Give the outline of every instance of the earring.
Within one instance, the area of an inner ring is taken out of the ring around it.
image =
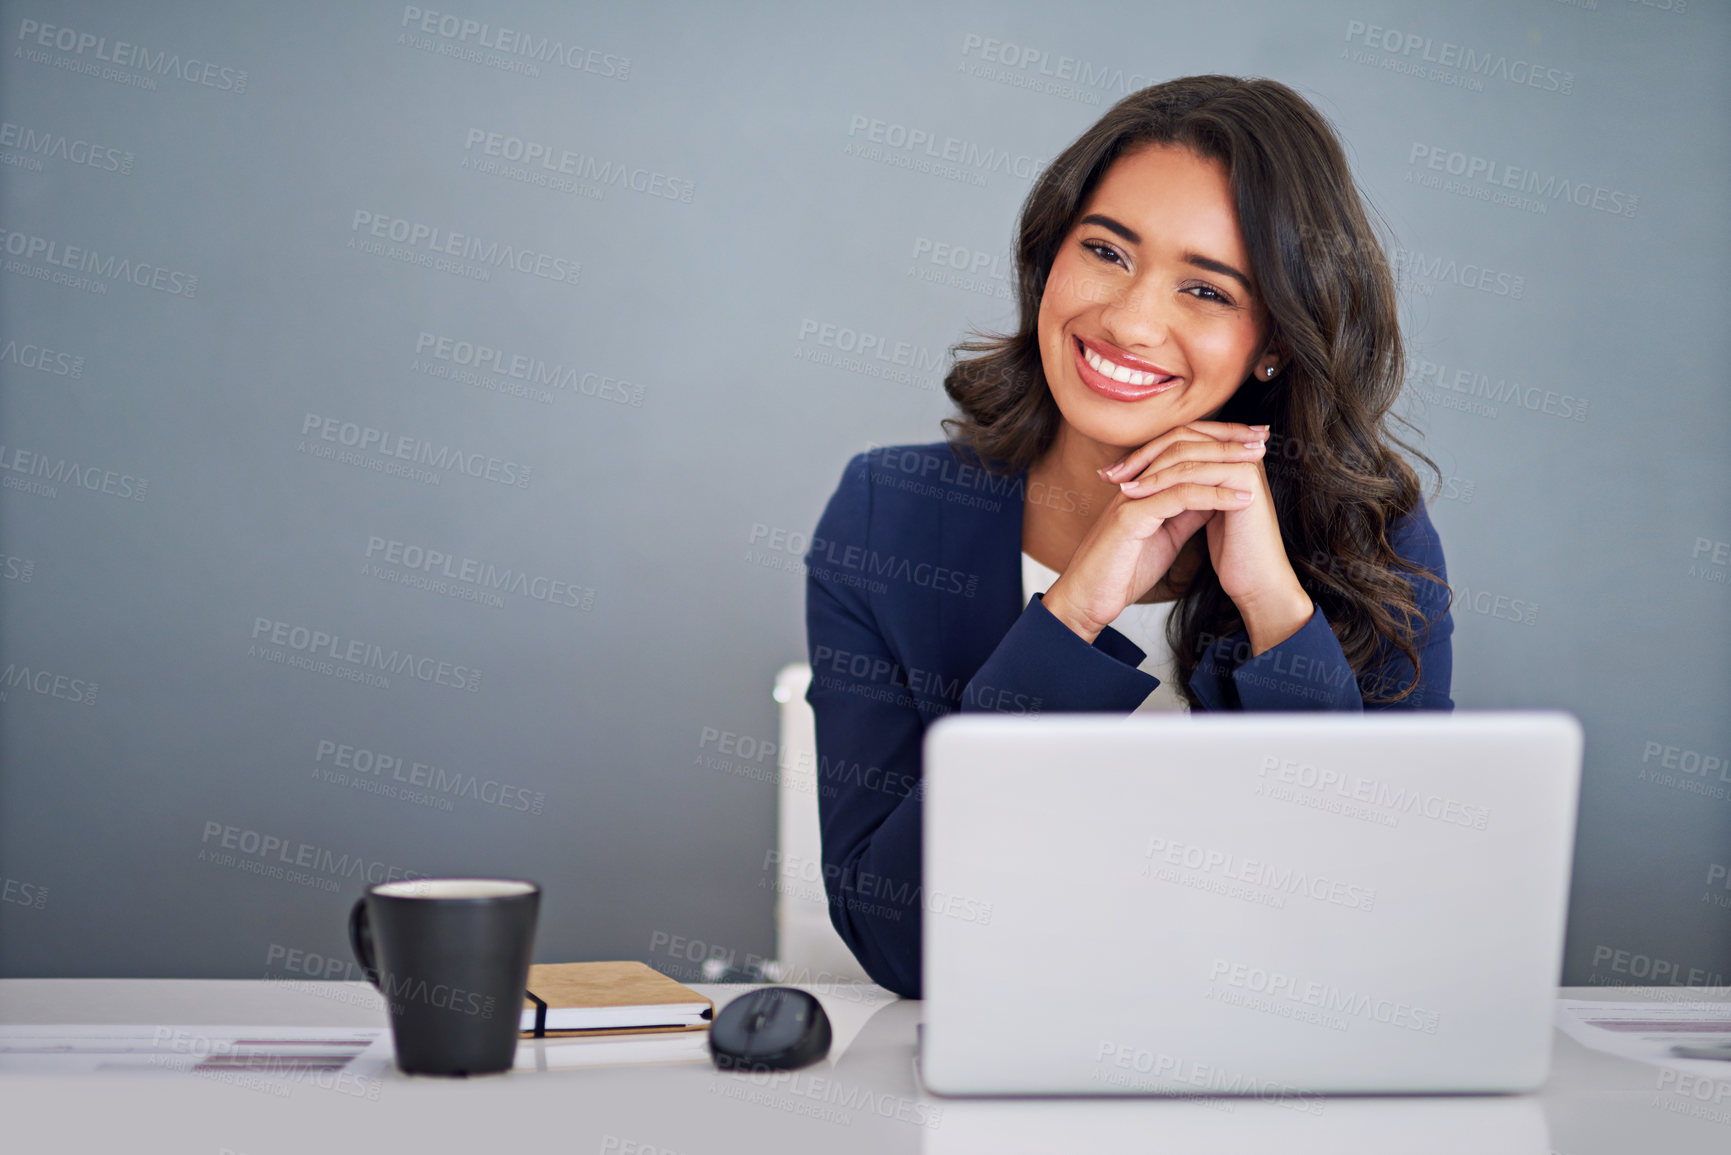
[[[1265,370],[1266,376],[1271,377],[1275,375],[1276,369],[1274,366],[1268,366]]]

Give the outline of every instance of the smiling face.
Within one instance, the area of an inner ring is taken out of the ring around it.
[[[1172,428],[1213,415],[1251,373],[1273,362],[1265,353],[1266,312],[1249,282],[1250,269],[1225,168],[1181,146],[1147,144],[1115,161],[1098,184],[1059,249],[1048,276],[1038,315],[1038,339],[1047,383],[1070,433],[1119,450],[1140,446]]]

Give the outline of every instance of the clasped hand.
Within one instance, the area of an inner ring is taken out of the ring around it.
[[[1138,601],[1167,573],[1186,541],[1205,526],[1209,553],[1224,592],[1240,610],[1255,643],[1261,631],[1266,648],[1291,635],[1310,615],[1309,604],[1285,551],[1264,467],[1268,428],[1228,422],[1198,421],[1169,430],[1101,472],[1102,478],[1121,487],[1101,513],[1044,599],[1044,606],[1089,643],[1129,605]],[[1269,640],[1263,623],[1281,636]]]

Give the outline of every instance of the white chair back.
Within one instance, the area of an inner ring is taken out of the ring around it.
[[[870,982],[831,923],[823,880],[817,797],[818,771],[814,716],[805,696],[812,672],[804,662],[786,665],[775,677],[774,696],[780,708],[778,817],[780,859],[776,875],[777,897],[776,909],[777,953],[781,982]]]

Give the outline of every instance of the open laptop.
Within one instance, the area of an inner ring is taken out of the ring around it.
[[[1511,1092],[1537,1088],[1548,1075],[1584,739],[1577,719],[1559,710],[1397,714],[1276,714],[945,718],[925,738],[922,1081],[937,1094],[1122,1094],[1300,1096],[1324,1093]]]

